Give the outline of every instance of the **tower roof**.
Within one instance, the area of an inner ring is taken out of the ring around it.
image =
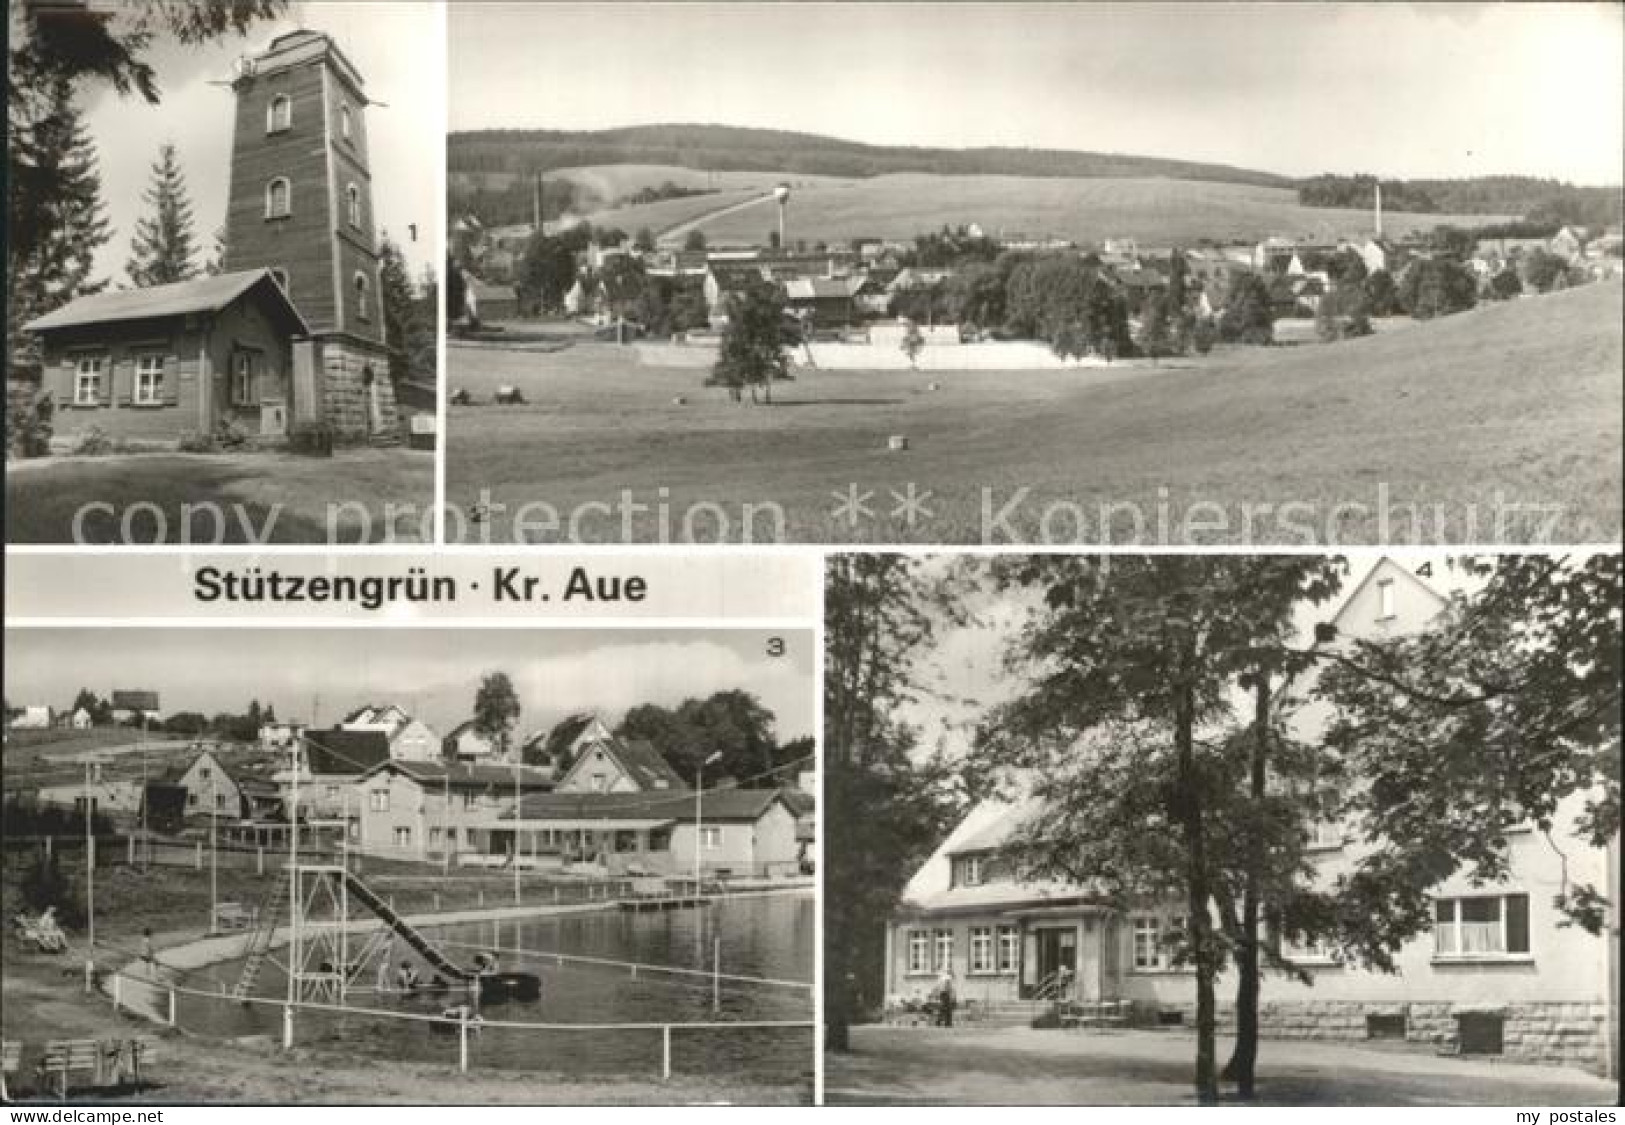
[[[307,29],[299,29],[276,36],[264,50],[251,57],[251,69],[239,76],[243,78],[262,76],[318,61],[325,57],[331,60],[336,70],[360,94],[364,85],[364,80],[333,38],[324,32]]]

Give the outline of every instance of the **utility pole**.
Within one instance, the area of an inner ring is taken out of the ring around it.
[[[694,875],[696,900],[701,895],[702,868],[701,850],[702,846],[702,812],[703,770],[705,766],[711,764],[720,758],[721,752],[715,751],[696,766],[695,809]]]
[[[216,931],[218,912],[218,893],[217,828],[219,809],[217,776],[219,763],[214,761],[210,769],[211,791],[210,831],[211,865],[211,906],[208,932],[212,934]]]
[[[93,963],[95,939],[95,912],[94,889],[95,863],[95,839],[93,827],[93,802],[91,785],[92,769],[92,762],[88,758],[85,762],[85,783],[84,802],[87,874],[87,901],[89,960]]]
[[[514,826],[512,840],[513,893],[515,906],[521,904],[521,874],[519,862],[520,854],[519,843],[520,839],[521,807],[522,799],[521,795],[520,766],[519,756],[513,756],[514,780]]]

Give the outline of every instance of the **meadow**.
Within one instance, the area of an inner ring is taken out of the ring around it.
[[[1254,242],[1271,235],[1325,239],[1371,232],[1372,214],[1361,210],[1303,207],[1291,189],[1162,178],[1087,178],[898,174],[863,179],[811,181],[793,188],[787,223],[789,241],[846,243],[857,237],[907,239],[943,226],[976,223],[990,236],[1056,237],[1085,243],[1131,237],[1156,246],[1236,241]],[[632,233],[645,225],[655,232],[700,218],[698,225],[712,244],[761,243],[778,222],[773,206],[735,210],[708,220],[701,217],[751,197],[752,191],[736,191],[602,211],[590,216],[595,224],[615,225]],[[1497,216],[1390,212],[1384,216],[1384,231],[1393,237],[1443,224],[1476,225],[1497,221]],[[786,177],[797,185],[805,178]]]
[[[1322,346],[1220,349],[1207,358],[1049,371],[936,373],[804,371],[774,390],[774,405],[737,405],[703,382],[704,370],[639,366],[632,351],[561,330],[550,342],[527,352],[452,347],[449,386],[469,390],[477,404],[448,410],[446,499],[460,511],[448,524],[448,537],[473,542],[568,541],[1016,542],[1293,544],[1607,542],[1619,539],[1621,522],[1621,289],[1614,283],[1487,307],[1386,335]],[[526,405],[490,406],[492,391],[506,383],[521,388]],[[906,452],[887,449],[893,434],[909,438]]]

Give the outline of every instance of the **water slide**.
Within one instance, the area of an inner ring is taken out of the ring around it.
[[[417,929],[401,917],[388,903],[381,899],[353,874],[346,871],[343,876],[349,893],[380,917],[391,930],[398,935],[432,967],[446,978],[467,981],[477,976],[476,970],[455,965]]]

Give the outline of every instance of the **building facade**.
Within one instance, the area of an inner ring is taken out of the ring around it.
[[[1318,949],[1282,949],[1281,956],[1307,975],[1307,983],[1279,973],[1266,973],[1260,1003],[1261,1033],[1276,1037],[1407,1040],[1447,1050],[1601,1067],[1612,1051],[1610,1032],[1618,1002],[1609,953],[1619,933],[1599,937],[1567,924],[1553,902],[1566,883],[1591,883],[1618,894],[1618,844],[1595,849],[1572,830],[1585,798],[1577,797],[1560,808],[1550,836],[1527,829],[1510,833],[1508,875],[1500,883],[1476,885],[1461,871],[1434,888],[1435,925],[1398,950],[1392,975],[1345,965]],[[1035,803],[987,801],[975,807],[912,878],[887,934],[885,977],[888,998],[927,994],[943,970],[953,972],[961,998],[993,1005],[1022,1001],[1127,1001],[1145,1023],[1179,1023],[1194,1020],[1194,970],[1176,963],[1169,940],[1185,925],[1185,911],[1173,902],[1123,906],[1081,886],[1019,878],[1001,850],[1024,821],[1043,812]],[[1414,573],[1383,559],[1352,588],[1334,618],[1340,636],[1392,636],[1418,628],[1442,608],[1443,599]],[[1310,855],[1319,877],[1328,883],[1354,867],[1362,845],[1336,823],[1313,825]],[[1227,971],[1217,982],[1221,1022],[1233,1018],[1234,973]],[[1306,725],[1326,721],[1311,704],[1299,716]]]

